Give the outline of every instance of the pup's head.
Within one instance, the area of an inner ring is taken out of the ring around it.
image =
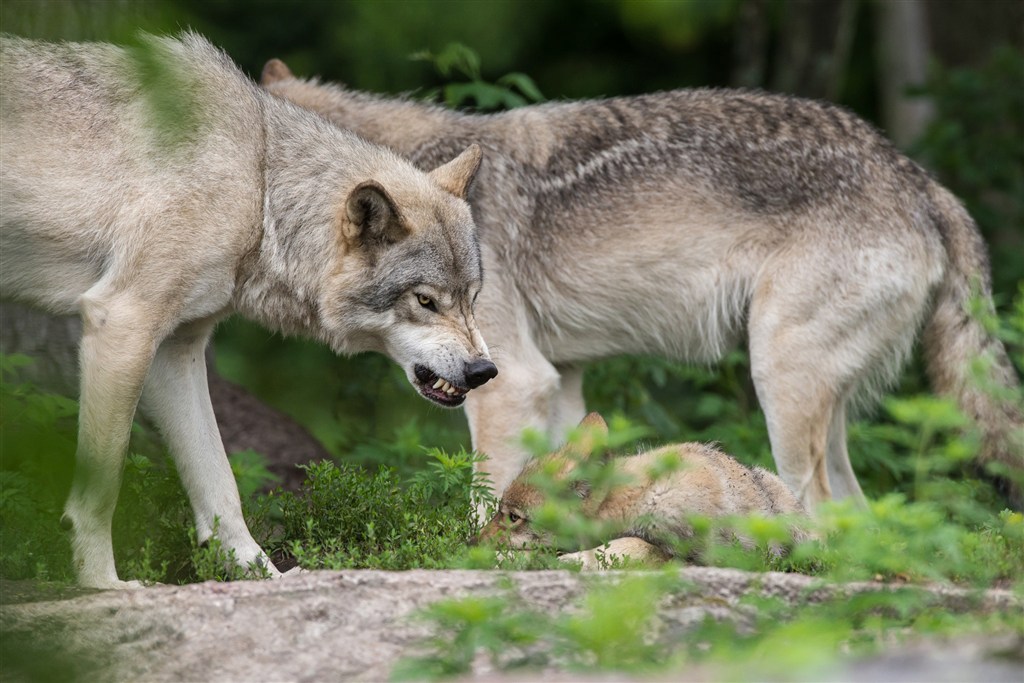
[[[477,539],[477,543],[492,543],[499,542],[512,548],[551,547],[557,543],[552,534],[539,528],[533,523],[534,515],[548,500],[548,493],[536,484],[539,477],[548,477],[554,485],[562,484],[574,495],[585,501],[592,495],[589,483],[574,476],[580,463],[586,461],[595,450],[595,445],[608,442],[608,426],[598,413],[590,413],[581,422],[578,436],[560,449],[554,452],[531,460],[502,495],[497,512],[481,531]]]
[[[339,351],[380,350],[401,365],[408,378],[423,396],[447,408],[461,405],[468,391],[480,386],[498,374],[474,319],[474,302],[483,282],[480,249],[466,194],[482,159],[479,147],[474,144],[452,161],[425,175],[409,166],[385,165],[371,178],[352,189],[338,215],[340,242],[336,267],[318,305],[322,324]]]

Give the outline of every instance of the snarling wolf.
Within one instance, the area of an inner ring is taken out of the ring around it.
[[[597,568],[601,559],[617,558],[653,563],[675,556],[681,541],[693,539],[692,517],[717,518],[733,515],[787,515],[791,517],[790,539],[798,542],[811,536],[800,524],[804,509],[779,477],[759,467],[748,468],[714,447],[697,443],[673,444],[634,455],[612,457],[600,464],[607,470],[600,477],[609,483],[599,486],[582,474],[581,465],[596,455],[594,446],[607,442],[608,427],[599,414],[591,413],[580,423],[585,435],[555,452],[530,461],[503,493],[496,514],[480,532],[478,542],[504,543],[515,550],[554,546],[558,539],[535,523],[534,516],[552,495],[537,480],[546,473],[552,483],[569,488],[580,500],[580,512],[585,519],[609,524],[612,535],[605,546],[591,549],[575,549],[561,556],[564,561],[580,562],[586,569]],[[750,548],[752,540],[737,534],[740,543]]]
[[[483,146],[487,157],[469,198],[479,230],[488,278],[479,298],[478,320],[502,367],[502,376],[466,403],[474,446],[491,457],[485,466],[500,494],[526,458],[517,436],[529,426],[558,439],[585,414],[581,391],[583,362],[616,354],[651,354],[698,363],[713,363],[747,335],[753,377],[779,473],[808,509],[831,497],[863,496],[846,453],[847,410],[870,404],[896,378],[922,327],[926,362],[935,390],[955,397],[986,435],[980,458],[1024,470],[1020,409],[977,388],[968,371],[974,356],[989,356],[988,384],[1016,388],[1019,381],[1002,344],[965,310],[973,295],[991,311],[990,276],[985,246],[972,219],[953,196],[861,119],[834,105],[759,92],[695,89],[603,100],[542,104],[493,115],[465,114],[410,100],[380,97],[293,76],[281,61],[269,61],[261,79],[268,90],[405,155],[424,168],[472,141]]]
[[[214,532],[244,567],[254,562],[278,573],[248,531],[209,400],[203,352],[216,322],[235,311],[280,332],[313,336],[339,352],[380,351],[398,361],[424,397],[450,407],[497,373],[474,319],[473,302],[481,286],[481,258],[470,210],[464,199],[481,157],[476,146],[427,174],[389,151],[327,124],[322,118],[267,94],[239,71],[225,55],[197,35],[186,33],[179,39],[147,37],[139,48],[124,49],[104,44],[48,44],[4,36],[0,45],[0,159],[0,293],[63,314],[79,312],[85,325],[81,348],[81,404],[75,477],[64,515],[80,583],[97,588],[124,587],[115,570],[110,528],[130,429],[137,405],[153,419],[169,445],[195,513],[198,541],[205,541]]]

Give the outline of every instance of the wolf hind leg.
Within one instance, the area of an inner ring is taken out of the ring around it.
[[[846,401],[840,398],[833,413],[828,435],[827,465],[828,477],[834,499],[852,498],[860,505],[864,505],[865,498],[850,462],[847,447],[846,422]]]
[[[98,285],[81,297],[80,305],[83,322],[83,335],[80,350],[81,379],[79,431],[74,478],[61,523],[70,529],[73,561],[80,585],[103,589],[136,587],[138,582],[119,581],[114,562],[111,525],[121,483],[123,466],[133,418],[142,388],[161,330],[147,305],[126,293],[110,292],[104,285]]]
[[[547,433],[553,445],[561,445],[569,431],[578,426],[586,414],[583,392],[583,383],[584,369],[579,366],[557,366],[559,377],[558,385],[552,401]]]
[[[891,251],[879,248],[858,253],[849,272],[844,264],[833,267],[817,253],[791,254],[775,268],[766,268],[750,305],[749,332],[752,377],[768,426],[772,451],[780,476],[811,514],[816,506],[834,495],[862,497],[846,452],[845,416],[847,399],[879,389],[894,378],[910,350],[917,328],[928,306],[930,291],[922,264],[909,260],[898,261]],[[805,264],[801,270],[792,264]]]
[[[204,320],[182,326],[160,344],[149,371],[142,394],[141,408],[157,425],[174,458],[180,478],[192,504],[198,542],[205,542],[216,533],[225,550],[232,551],[239,566],[247,567],[254,563],[263,567],[273,576],[281,575],[252,536],[243,518],[237,486],[227,458],[210,399],[204,353],[213,328],[214,320]]]

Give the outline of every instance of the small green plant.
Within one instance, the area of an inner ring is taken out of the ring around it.
[[[483,494],[482,485],[474,479],[473,466],[476,456],[463,452],[452,455],[435,450],[428,453],[431,465],[404,482],[393,469],[382,467],[373,475],[354,465],[323,462],[307,466],[307,480],[300,492],[278,494],[277,499],[283,530],[278,547],[294,556],[302,566],[309,568],[334,568],[367,567],[389,569],[445,566],[454,557],[462,555],[466,544],[476,533],[472,498]]]
[[[532,79],[525,74],[516,72],[505,74],[492,83],[482,79],[479,55],[461,42],[448,43],[437,55],[426,50],[412,55],[411,59],[431,63],[442,77],[449,79],[460,77],[470,79],[466,81],[453,82],[425,91],[424,99],[433,101],[440,100],[453,109],[468,107],[481,111],[494,111],[510,109],[543,101],[544,97]]]

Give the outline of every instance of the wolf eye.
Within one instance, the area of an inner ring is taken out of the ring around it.
[[[437,309],[434,301],[431,297],[421,294],[417,294],[417,300],[420,305],[429,310],[436,312]]]
[[[513,512],[509,512],[508,515],[508,519],[510,523],[515,523],[522,519],[520,516]]]

